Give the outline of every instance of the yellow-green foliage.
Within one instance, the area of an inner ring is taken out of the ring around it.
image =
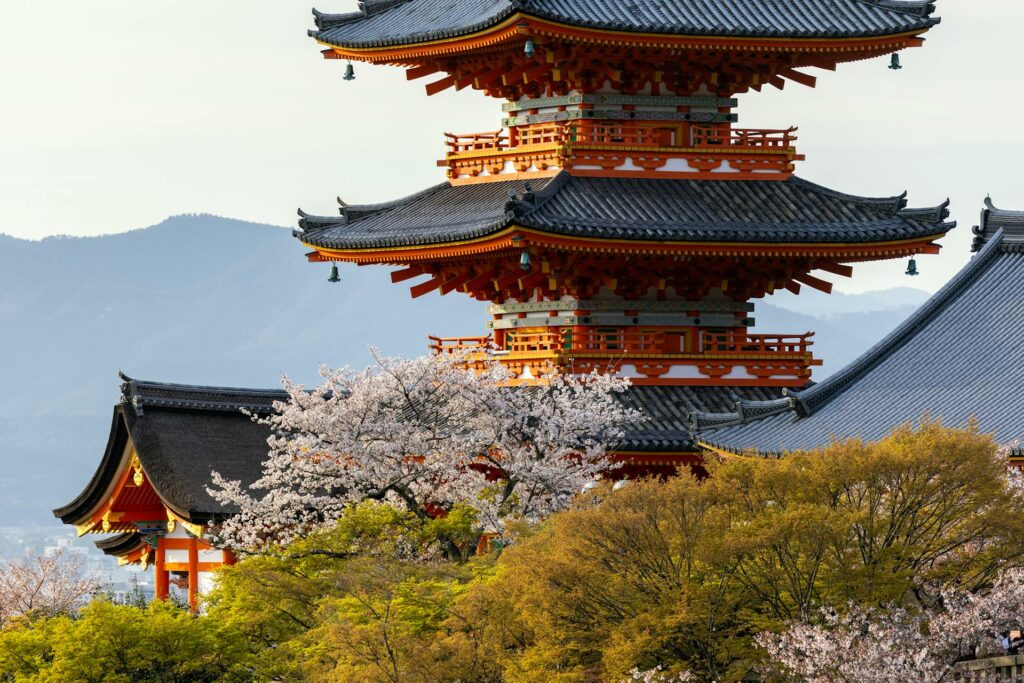
[[[1005,463],[995,458],[996,446],[985,436],[926,423],[915,430],[905,426],[875,445],[852,441],[778,460],[731,459],[712,466],[706,481],[684,475],[667,482],[638,482],[616,492],[598,491],[572,511],[551,519],[540,534],[503,554],[493,585],[472,587],[492,601],[503,602],[518,626],[501,625],[524,633],[526,645],[504,654],[506,680],[580,680],[619,681],[631,668],[689,670],[703,677],[736,680],[748,672],[753,656],[750,638],[759,631],[776,629],[793,618],[814,616],[822,606],[844,607],[852,601],[860,604],[913,603],[922,585],[984,585],[998,565],[1021,562],[1022,504],[1006,490]]]
[[[698,680],[740,680],[759,657],[751,639],[796,618],[812,618],[825,606],[901,604],[912,609],[944,586],[983,587],[998,568],[1021,564],[1024,508],[1006,485],[1005,468],[988,437],[927,423],[899,429],[878,444],[847,442],[777,460],[735,458],[709,465],[710,476],[702,480],[684,474],[669,481],[635,481],[618,491],[603,486],[582,498],[575,508],[519,533],[519,541],[499,554],[474,558],[476,518],[468,508],[430,522],[375,502],[352,507],[334,527],[267,556],[249,558],[222,572],[205,617],[196,618],[167,605],[142,610],[95,602],[77,619],[65,617],[20,622],[0,633],[0,681],[192,681],[225,680],[438,683],[621,682],[633,668],[695,673]]]
[[[253,679],[245,666],[246,642],[213,620],[195,617],[177,606],[159,603],[144,609],[94,601],[76,618],[65,616],[20,621],[0,631],[0,680],[49,683],[142,683],[194,683],[218,681],[247,681]]]

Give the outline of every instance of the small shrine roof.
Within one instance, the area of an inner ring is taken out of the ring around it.
[[[601,239],[712,243],[736,242],[822,244],[877,243],[921,238],[943,234],[956,225],[948,219],[946,204],[926,209],[907,209],[905,195],[882,198],[866,198],[843,194],[795,177],[785,181],[724,181],[579,177],[563,172],[553,178],[531,182],[509,181],[453,186],[446,183],[399,201],[371,206],[343,206],[340,216],[313,216],[300,211],[301,241],[314,247],[337,250],[407,248],[484,238],[514,225],[564,236]]]
[[[83,492],[71,503],[53,513],[65,523],[74,523],[100,505],[110,485],[124,466],[124,451],[130,439],[147,478],[164,504],[191,523],[203,523],[236,512],[212,499],[206,490],[212,483],[212,471],[217,470],[229,480],[241,480],[245,485],[257,479],[268,456],[268,427],[253,422],[242,410],[267,415],[273,408],[273,402],[288,398],[283,391],[204,387],[140,381],[122,375],[122,402],[115,407],[109,439],[100,466]]]
[[[95,546],[105,554],[116,557],[121,556],[139,547],[145,542],[145,538],[141,533],[135,532],[121,533],[95,542]]]
[[[637,33],[700,36],[786,38],[856,38],[892,35],[926,30],[940,21],[933,15],[935,0],[731,0],[691,0],[685,3],[656,0],[518,0],[362,0],[358,13],[330,14],[314,11],[317,29],[309,33],[319,41],[336,47],[367,48],[403,45],[454,38],[491,28],[517,13],[577,27]]]
[[[732,453],[754,451],[767,455],[819,447],[836,439],[853,438],[877,441],[899,424],[917,422],[926,416],[941,420],[948,426],[964,426],[974,417],[983,432],[993,433],[1001,444],[1024,438],[1024,364],[1019,351],[1024,331],[1024,213],[1000,211],[990,205],[980,232],[979,252],[961,272],[890,335],[842,371],[808,390],[792,393],[781,400],[757,403],[741,402],[728,411],[716,414],[695,414],[693,426],[702,442]]]

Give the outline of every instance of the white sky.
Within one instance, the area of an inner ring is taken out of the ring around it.
[[[500,103],[469,90],[426,98],[421,81],[408,83],[400,70],[356,64],[357,81],[342,81],[343,62],[321,60],[318,46],[304,34],[312,25],[309,0],[49,0],[41,5],[22,0],[4,0],[0,36],[0,232],[30,239],[58,233],[86,235],[116,232],[154,224],[175,213],[204,212],[267,223],[293,225],[296,207],[319,213],[334,212],[336,194],[353,203],[368,203],[402,196],[444,180],[434,161],[443,154],[442,133],[491,130],[500,125]],[[844,292],[906,285],[937,289],[966,261],[971,228],[988,192],[1000,207],[1024,209],[1024,191],[1019,170],[1024,154],[1024,90],[1021,86],[1022,0],[942,0],[938,6],[944,22],[930,33],[927,47],[903,53],[903,71],[889,71],[885,59],[841,66],[836,74],[812,70],[820,80],[816,90],[790,83],[785,90],[741,97],[740,122],[750,127],[800,126],[801,176],[848,193],[887,196],[909,190],[911,205],[934,205],[949,197],[960,227],[946,241],[944,255],[920,259],[921,278],[903,277],[904,262],[859,267],[853,280],[837,283]],[[323,11],[354,10],[355,0],[321,0]]]

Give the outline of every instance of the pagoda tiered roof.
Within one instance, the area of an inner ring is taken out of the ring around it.
[[[735,454],[750,452],[771,455],[823,446],[835,439],[858,438],[870,441],[881,438],[895,426],[928,417],[941,420],[948,426],[964,426],[975,418],[983,432],[993,433],[1001,444],[1024,438],[1024,365],[1020,351],[1024,332],[1024,212],[998,210],[990,201],[975,232],[977,255],[955,278],[890,335],[848,367],[820,384],[773,402],[739,402],[730,412],[695,414],[693,426],[703,444],[712,449]]]
[[[724,244],[771,245],[789,244],[860,245],[938,238],[952,228],[946,204],[926,209],[907,209],[906,194],[882,198],[866,198],[840,193],[795,177],[780,182],[679,180],[579,177],[563,172],[551,179],[530,182],[510,181],[461,186],[444,183],[396,202],[367,206],[342,206],[339,216],[313,216],[301,212],[299,237],[306,245],[324,250],[397,250],[484,239],[518,227],[555,235],[587,239],[715,245]]]
[[[627,3],[620,0],[464,0],[454,3],[449,0],[363,0],[359,12],[340,14],[315,13],[317,29],[309,34],[325,44],[345,48],[370,48],[414,44],[464,37],[528,17],[576,27],[629,33],[695,36],[820,39],[858,38],[923,32],[940,21],[932,15],[935,0],[753,0],[691,0],[687,2],[668,2],[664,0],[636,0]]]

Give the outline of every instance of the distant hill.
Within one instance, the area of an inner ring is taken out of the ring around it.
[[[36,242],[0,237],[0,364],[6,384],[0,400],[0,527],[55,523],[48,510],[69,501],[83,487],[103,452],[112,407],[118,399],[117,370],[145,379],[240,386],[276,386],[283,372],[300,381],[314,382],[319,364],[362,366],[367,362],[366,347],[372,343],[390,354],[419,355],[425,351],[427,334],[478,335],[485,332],[483,305],[456,295],[410,300],[407,288],[391,285],[386,269],[343,267],[340,285],[327,284],[328,266],[308,264],[288,229],[201,215],[174,217],[153,228],[97,238],[51,238]],[[817,329],[817,354],[830,360],[827,370],[836,370],[906,316],[918,301],[916,293],[894,308],[895,296],[886,293],[873,297],[842,296],[826,301],[843,303],[828,309],[810,305],[812,316],[774,305],[758,304],[758,328],[768,333],[798,333]]]
[[[918,308],[930,295],[927,291],[906,287],[898,287],[880,291],[874,291],[857,294],[834,293],[827,294],[805,287],[799,296],[786,291],[779,292],[771,297],[772,306],[820,318],[829,319],[837,316],[855,313],[869,313]]]

